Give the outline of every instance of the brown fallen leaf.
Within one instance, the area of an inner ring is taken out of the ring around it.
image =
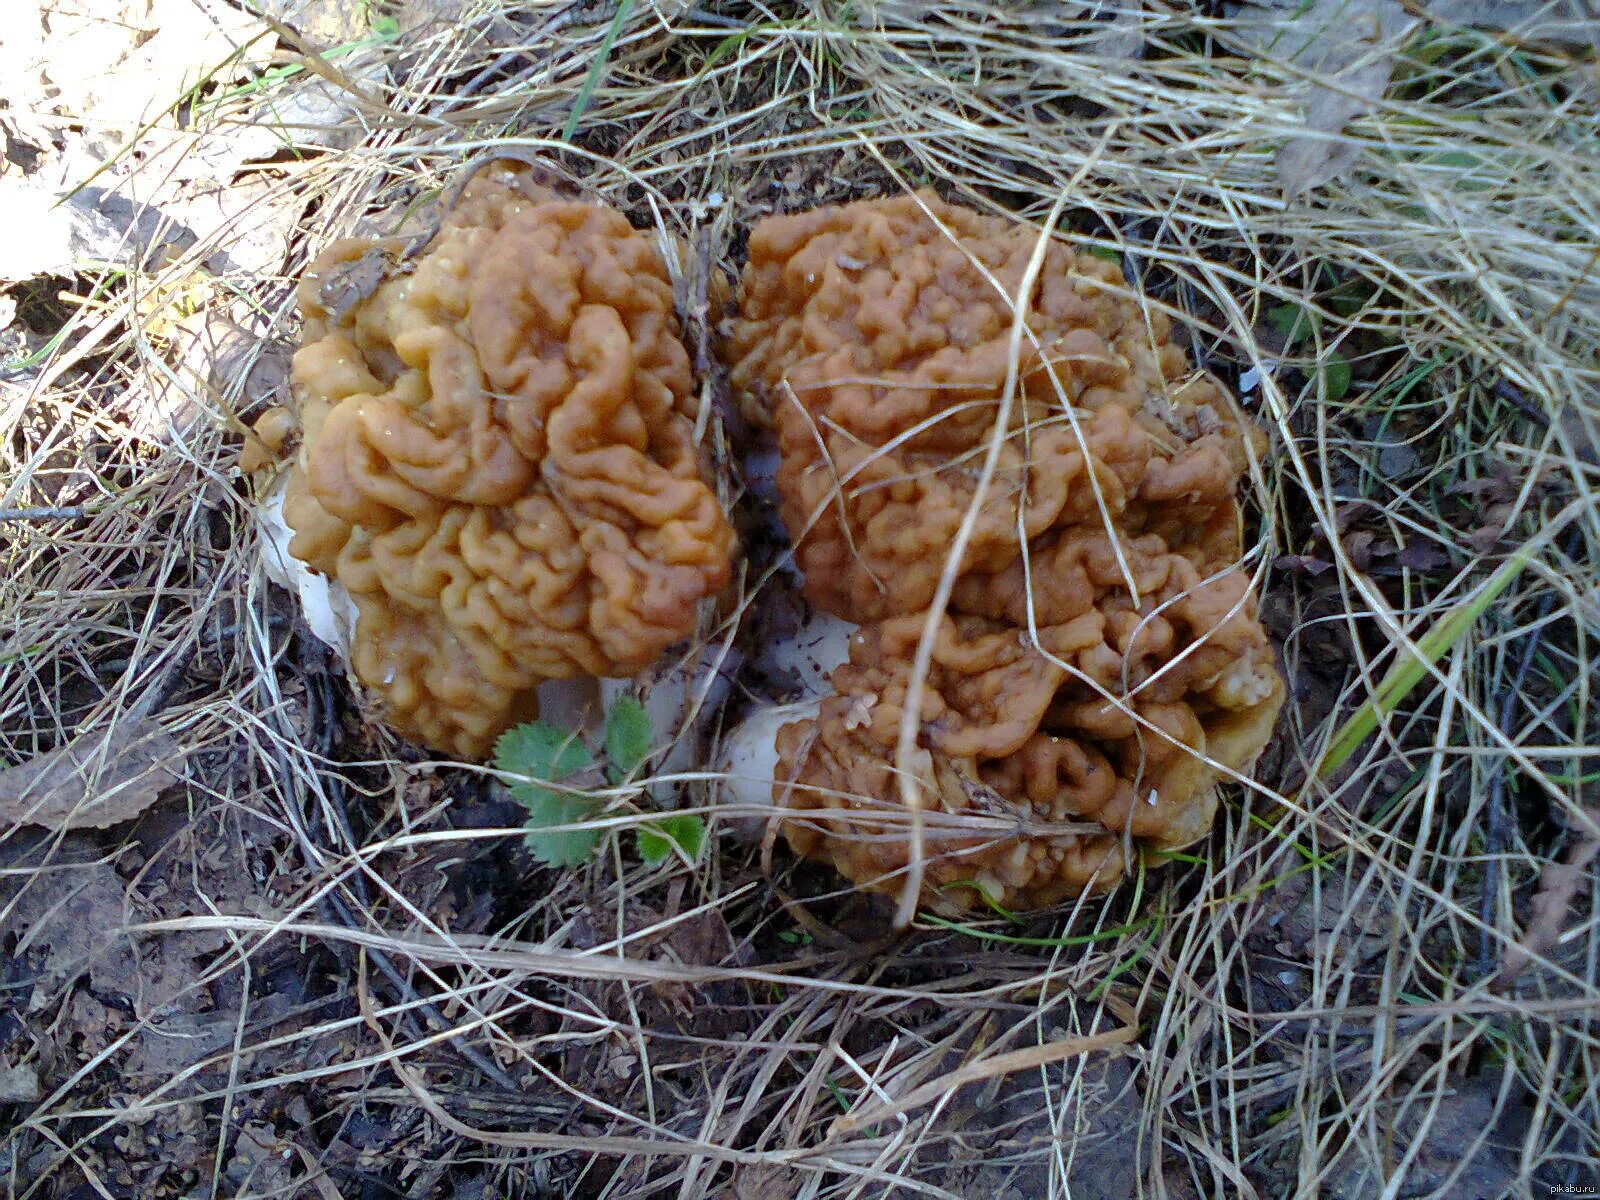
[[[319,288],[318,297],[336,320],[341,319],[358,304],[371,296],[382,283],[389,269],[389,255],[383,247],[376,246],[354,259],[340,263],[327,270]]]
[[[1375,535],[1367,530],[1356,530],[1344,536],[1343,543],[1347,554],[1356,570],[1366,572],[1371,568]]]
[[[38,1073],[32,1065],[10,1065],[0,1064],[0,1103],[32,1103],[38,1100],[42,1094]]]
[[[1438,571],[1451,566],[1451,556],[1436,543],[1419,538],[1409,539],[1396,556],[1397,563],[1408,569],[1422,573]]]
[[[1302,130],[1290,135],[1274,156],[1280,183],[1289,197],[1318,188],[1345,174],[1361,155],[1363,140],[1343,135],[1347,124],[1377,108],[1388,89],[1396,55],[1418,20],[1397,0],[1257,0],[1238,6],[1231,27],[1256,44],[1261,54],[1288,62],[1307,76]]]
[[[740,1164],[735,1169],[728,1188],[716,1196],[715,1200],[791,1200],[801,1192],[803,1186],[799,1171],[784,1164]]]
[[[126,886],[112,865],[103,860],[57,862],[51,869],[28,871],[12,875],[25,881],[6,919],[7,931],[19,934],[14,951],[18,958],[27,957],[33,967],[32,990],[27,1002],[29,1012],[52,1010],[60,1005],[65,988],[87,970],[92,988],[106,992],[123,992],[138,980],[138,960],[132,942],[120,932],[142,914],[135,911]],[[116,1017],[98,1002],[85,1002],[82,1008],[75,1006],[68,1023],[102,1046],[113,1040],[108,1026]]]
[[[1439,25],[1471,26],[1502,31],[1518,42],[1544,41],[1600,48],[1600,33],[1591,11],[1585,13],[1583,0],[1431,0],[1426,7],[1427,15]]]
[[[1274,564],[1278,569],[1315,577],[1333,569],[1334,564],[1324,559],[1309,555],[1280,555],[1274,560]]]
[[[1491,984],[1496,991],[1510,986],[1535,957],[1542,955],[1556,944],[1587,867],[1600,851],[1600,839],[1590,834],[1573,843],[1564,860],[1545,863],[1532,905],[1532,918],[1522,940],[1507,947],[1499,971]]]
[[[25,824],[57,829],[106,828],[139,816],[156,801],[162,791],[176,781],[186,749],[152,718],[140,718],[81,733],[64,746],[17,765],[0,770],[0,827]]]

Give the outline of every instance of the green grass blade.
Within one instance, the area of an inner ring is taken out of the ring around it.
[[[1354,752],[1377,728],[1381,718],[1392,712],[1427,673],[1429,667],[1466,634],[1489,607],[1521,573],[1532,557],[1530,549],[1524,548],[1501,565],[1477,593],[1458,605],[1439,620],[1416,642],[1416,654],[1405,653],[1391,667],[1370,697],[1343,725],[1334,736],[1314,773],[1315,778],[1324,778],[1344,764]]]
[[[613,46],[633,6],[632,0],[621,0],[617,12],[602,38],[595,56],[562,130],[561,139],[570,142],[589,104],[607,63]]]

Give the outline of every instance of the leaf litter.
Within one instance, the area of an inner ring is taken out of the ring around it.
[[[41,826],[50,829],[103,829],[138,817],[180,779],[186,753],[183,745],[152,717],[119,720],[108,728],[82,732],[67,745],[0,771],[0,824]]]
[[[1389,85],[1398,51],[1417,22],[1397,0],[1312,0],[1308,3],[1256,3],[1236,5],[1235,28],[1258,54],[1274,57],[1305,73],[1303,119],[1277,151],[1275,158],[1279,183],[1290,197],[1341,178],[1355,162],[1365,146],[1361,139],[1343,137],[1347,125],[1380,104]]]

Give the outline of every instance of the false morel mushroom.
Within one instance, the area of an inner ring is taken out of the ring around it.
[[[866,888],[898,892],[913,856],[902,774],[911,773],[921,799],[922,903],[960,911],[983,897],[1008,907],[1038,907],[1115,884],[1143,848],[1176,849],[1209,830],[1219,779],[1248,769],[1267,741],[1284,692],[1243,559],[1238,483],[1262,437],[1211,377],[1193,369],[1167,318],[1129,293],[1117,264],[1049,240],[1014,336],[1015,306],[1038,242],[1038,230],[917,194],[765,219],[753,231],[725,353],[745,412],[777,433],[779,506],[812,604],[861,627],[824,695],[777,731],[771,791],[787,842]],[[960,525],[976,500],[976,519],[938,624],[923,687],[912,763],[895,752],[917,647]],[[986,488],[980,468],[1006,394],[1012,407]]]
[[[702,471],[693,434],[695,397],[688,356],[678,336],[671,284],[654,241],[604,205],[558,199],[513,169],[479,171],[421,253],[407,262],[400,241],[347,240],[332,244],[315,260],[298,289],[305,334],[292,368],[303,438],[284,504],[294,555],[347,588],[359,613],[351,649],[351,665],[396,728],[437,749],[469,757],[483,756],[505,728],[535,715],[537,685],[556,678],[625,676],[640,671],[694,629],[698,603],[728,582],[733,534]]]

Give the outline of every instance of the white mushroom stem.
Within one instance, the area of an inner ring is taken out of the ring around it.
[[[345,664],[349,663],[351,642],[358,615],[355,604],[342,584],[314,571],[288,551],[294,533],[284,518],[286,479],[281,479],[256,509],[257,523],[262,541],[262,563],[269,578],[297,596],[306,622],[313,635],[330,647]]]
[[[826,613],[816,612],[791,636],[769,642],[757,657],[756,663],[768,676],[783,680],[794,677],[802,697],[822,695],[828,677],[836,667],[848,660],[850,640],[859,630],[857,625]]]
[[[778,767],[777,734],[787,724],[817,718],[829,674],[848,659],[851,638],[858,634],[858,626],[828,614],[816,613],[796,633],[766,645],[756,661],[769,676],[798,681],[801,697],[795,702],[758,708],[723,738],[715,763],[721,776],[716,792],[719,803],[728,807],[729,832],[740,841],[760,841],[773,809],[773,790]]]
[[[726,806],[726,829],[737,840],[753,844],[761,840],[774,806],[774,783],[778,766],[777,735],[784,726],[794,722],[815,719],[820,709],[820,697],[814,697],[808,700],[758,709],[724,737],[717,758],[718,780],[716,797],[720,805]]]

